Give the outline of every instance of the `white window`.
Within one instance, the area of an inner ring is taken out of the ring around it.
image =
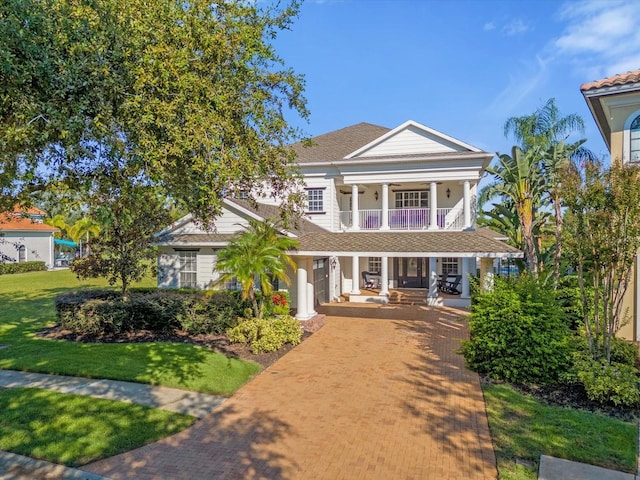
[[[324,189],[318,188],[307,189],[308,199],[308,207],[307,211],[311,213],[312,212],[324,212],[323,197]]]
[[[424,190],[420,191],[409,191],[395,192],[395,208],[401,209],[414,208],[428,208],[428,191]]]
[[[442,261],[442,274],[443,278],[450,276],[454,276],[459,274],[458,258],[452,257],[445,257],[441,259]]]
[[[197,251],[179,251],[179,288],[197,288]]]
[[[638,115],[632,122],[630,126],[630,158],[629,156],[631,162],[640,162],[640,115]]]
[[[368,260],[368,271],[375,274],[380,274],[381,270],[381,257],[369,257]]]

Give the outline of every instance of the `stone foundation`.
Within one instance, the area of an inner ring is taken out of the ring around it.
[[[325,323],[325,314],[316,314],[315,316],[307,320],[298,320],[301,325],[303,330],[307,332],[315,332],[321,328]]]

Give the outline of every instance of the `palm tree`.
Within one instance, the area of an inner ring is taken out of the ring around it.
[[[511,136],[520,142],[524,151],[536,149],[540,152],[541,156],[540,160],[545,179],[545,197],[554,206],[555,222],[555,237],[556,245],[554,257],[554,288],[557,288],[560,272],[560,264],[562,253],[562,178],[572,159],[576,157],[595,158],[593,154],[581,146],[586,140],[582,139],[574,143],[565,143],[569,136],[574,132],[584,133],[584,121],[579,115],[573,114],[562,116],[558,109],[553,97],[532,114],[519,117],[512,117],[507,120],[504,127],[505,137]]]
[[[489,167],[485,170],[495,177],[493,182],[482,189],[479,196],[479,203],[483,204],[497,197],[504,202],[511,202],[518,216],[524,249],[524,259],[528,269],[537,277],[539,268],[536,239],[534,233],[535,214],[537,205],[542,195],[543,179],[540,170],[538,148],[531,149],[525,152],[515,145],[512,149],[512,155],[498,154],[498,165]]]
[[[254,315],[258,318],[262,318],[264,311],[264,299],[273,292],[272,280],[277,279],[289,285],[289,279],[285,267],[290,266],[295,270],[296,264],[286,252],[298,248],[298,241],[282,235],[270,222],[250,219],[249,224],[242,233],[231,240],[228,246],[218,251],[216,270],[223,272],[218,282],[224,283],[235,278],[241,286],[243,298],[251,301],[254,311]],[[258,300],[256,294],[256,283],[260,287],[262,294]]]
[[[91,218],[89,217],[83,217],[73,224],[67,232],[72,240],[80,245],[80,254],[82,257],[82,240],[86,238],[86,248],[85,255],[89,253],[89,242],[91,236],[97,236],[101,230],[100,224]]]

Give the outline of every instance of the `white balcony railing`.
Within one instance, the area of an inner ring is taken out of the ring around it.
[[[388,209],[388,225],[391,230],[424,230],[429,228],[430,224],[430,208],[410,208],[406,209]],[[439,229],[450,230],[460,230],[464,228],[464,217],[462,208],[438,208],[436,216],[437,225]],[[361,230],[379,230],[382,225],[382,210],[378,209],[366,209],[359,211],[359,226]],[[342,229],[348,229],[352,227],[352,211],[340,211],[340,220]]]

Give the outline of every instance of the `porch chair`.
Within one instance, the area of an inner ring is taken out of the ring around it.
[[[438,290],[444,293],[452,295],[461,295],[460,284],[462,279],[462,275],[455,275],[446,277],[442,276],[437,285],[438,286]]]
[[[377,283],[370,272],[366,271],[363,271],[362,274],[363,284],[363,288],[368,289],[373,289],[377,287]]]

